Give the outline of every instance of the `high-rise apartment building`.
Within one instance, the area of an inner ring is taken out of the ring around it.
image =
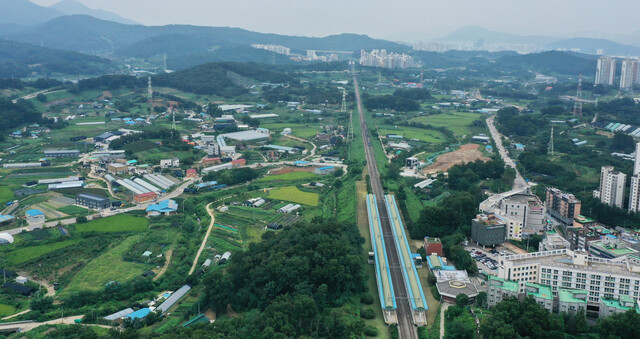
[[[603,166],[601,170],[600,183],[599,190],[594,191],[594,197],[599,199],[602,203],[622,208],[624,200],[624,189],[626,181],[626,176],[624,173],[614,170],[614,166]]]
[[[640,210],[640,143],[637,143],[636,146],[635,157],[634,168],[632,176],[630,180],[630,192],[628,210],[635,212]]]
[[[597,67],[595,81],[595,85],[602,84],[611,86],[614,84],[616,64],[616,61],[613,57],[603,56],[598,59],[597,63]]]
[[[548,212],[568,226],[573,224],[573,219],[581,213],[581,201],[577,199],[574,195],[563,192],[555,188],[547,187],[546,198],[545,204]]]
[[[628,60],[623,61],[621,66],[620,89],[626,90],[631,89],[633,85],[640,82],[639,75],[639,64],[640,64],[638,60]]]
[[[375,49],[370,52],[368,52],[361,50],[360,64],[364,66],[380,67],[387,68],[406,68],[415,67],[414,61],[412,57],[406,54],[389,53],[383,49],[379,50]]]

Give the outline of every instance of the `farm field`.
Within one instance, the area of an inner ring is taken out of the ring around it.
[[[316,174],[311,172],[295,171],[296,172],[291,172],[283,174],[275,175],[270,175],[262,177],[255,181],[261,182],[281,180],[282,181],[292,181],[297,180],[308,179],[316,177]]]
[[[424,142],[435,143],[441,143],[446,142],[446,137],[440,132],[436,130],[430,129],[424,129],[416,127],[412,127],[402,126],[397,127],[388,125],[383,125],[379,127],[379,133],[384,136],[388,134],[397,134],[401,135],[406,139],[417,139]]]
[[[89,232],[141,232],[147,230],[149,221],[143,217],[139,217],[124,214],[93,220],[83,224],[76,224],[76,231],[80,233]]]
[[[91,261],[74,276],[66,291],[95,290],[101,289],[107,282],[114,281],[125,282],[139,275],[149,268],[149,265],[127,262],[123,261],[123,255],[137,240],[137,236],[131,236],[123,241],[115,247]]]
[[[266,128],[275,133],[281,133],[284,128],[292,128],[292,135],[302,138],[307,139],[316,135],[317,131],[316,127],[293,123],[266,123],[259,126]]]
[[[318,206],[319,196],[317,193],[312,193],[300,191],[297,187],[293,186],[287,186],[274,189],[269,191],[269,199],[288,201],[307,205],[312,206]]]
[[[56,210],[69,215],[78,214],[82,214],[87,213],[88,209],[81,207],[73,205],[69,205],[64,207],[56,208],[58,209]]]
[[[444,113],[421,117],[414,118],[412,121],[418,122],[436,127],[444,127],[450,130],[458,136],[467,135],[470,133],[470,129],[467,127],[471,126],[474,121],[479,119],[483,116],[477,113],[457,112],[453,112],[449,113]]]
[[[14,314],[16,310],[13,306],[4,304],[0,304],[0,317],[9,315]]]
[[[49,244],[35,246],[23,248],[13,251],[4,254],[4,256],[11,264],[16,265],[26,262],[30,260],[35,259],[46,254],[65,247],[78,243],[81,240],[77,239],[75,240],[70,240]]]
[[[13,193],[9,186],[0,186],[0,204],[4,204],[12,200],[13,198]]]

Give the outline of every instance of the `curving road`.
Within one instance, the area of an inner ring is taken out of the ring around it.
[[[194,272],[198,262],[200,256],[206,245],[208,238],[209,237],[215,222],[215,219],[213,211],[211,208],[212,203],[209,203],[206,207],[207,211],[210,216],[211,220],[206,234],[204,237],[200,247],[195,258],[191,268],[189,272],[189,276],[190,275]]]
[[[513,190],[519,190],[527,188],[528,186],[526,182],[520,173],[514,161],[510,157],[508,153],[504,147],[502,141],[502,136],[497,130],[494,124],[494,120],[495,116],[490,116],[486,121],[492,137],[498,149],[499,154],[507,166],[508,166],[514,169],[516,173],[516,176],[513,185]]]
[[[362,134],[369,176],[373,194],[376,196],[382,227],[383,236],[388,238],[390,241],[385,241],[385,245],[391,271],[392,280],[397,307],[397,315],[399,335],[401,339],[408,338],[418,338],[417,331],[413,324],[411,306],[409,302],[397,252],[385,203],[385,199],[374,153],[371,142],[371,139],[364,116],[358,82],[356,75],[354,73],[353,78],[358,111],[361,124]]]

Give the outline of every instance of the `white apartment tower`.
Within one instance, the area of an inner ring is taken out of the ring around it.
[[[595,82],[596,85],[601,84],[612,86],[614,84],[616,64],[616,60],[614,58],[606,56],[598,58],[597,64],[597,68]]]
[[[621,72],[620,85],[620,89],[626,90],[631,89],[633,85],[640,82],[639,75],[639,60],[628,60],[630,59],[622,61]]]
[[[633,174],[630,180],[630,185],[629,208],[628,206],[629,211],[635,212],[640,211],[640,143],[637,143],[636,146],[634,167]]]
[[[601,173],[599,190],[594,191],[594,197],[599,198],[602,203],[622,208],[624,197],[624,189],[626,181],[626,176],[624,173],[614,170],[614,166],[602,166]]]

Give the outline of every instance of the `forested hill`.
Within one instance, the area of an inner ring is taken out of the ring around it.
[[[23,43],[12,41],[0,40],[0,77],[10,78],[15,77],[24,77],[34,72],[46,76],[52,73],[73,74],[85,74],[90,75],[101,74],[109,72],[113,65],[111,61],[98,57],[75,52],[45,48]]]
[[[287,74],[285,69],[275,66],[270,66],[253,63],[208,63],[180,71],[169,74],[164,74],[158,75],[153,78],[156,85],[170,87],[198,94],[214,94],[227,97],[243,94],[248,92],[246,88],[253,84],[258,84],[262,82],[279,83],[285,83],[294,79],[293,77]]]
[[[127,25],[98,19],[84,15],[73,15],[60,17],[20,33],[4,35],[5,38],[35,44],[44,43],[45,46],[55,46],[62,49],[92,53],[108,51],[120,53],[119,56],[128,57],[133,53],[160,52],[175,55],[196,54],[213,49],[219,45],[232,44],[238,46],[249,46],[254,43],[265,44],[280,44],[295,50],[304,50],[308,49],[323,50],[358,51],[362,49],[385,48],[391,51],[408,51],[410,47],[388,41],[374,39],[364,35],[348,34],[335,35],[322,38],[315,38],[258,33],[238,28],[220,27],[208,27],[184,25],[151,26]],[[167,42],[180,42],[176,45]]]
[[[523,55],[519,55],[505,56],[497,60],[497,66],[507,69],[511,69],[532,70],[543,73],[578,74],[591,74],[596,68],[596,57],[591,55],[553,51],[548,52],[527,54]]]

